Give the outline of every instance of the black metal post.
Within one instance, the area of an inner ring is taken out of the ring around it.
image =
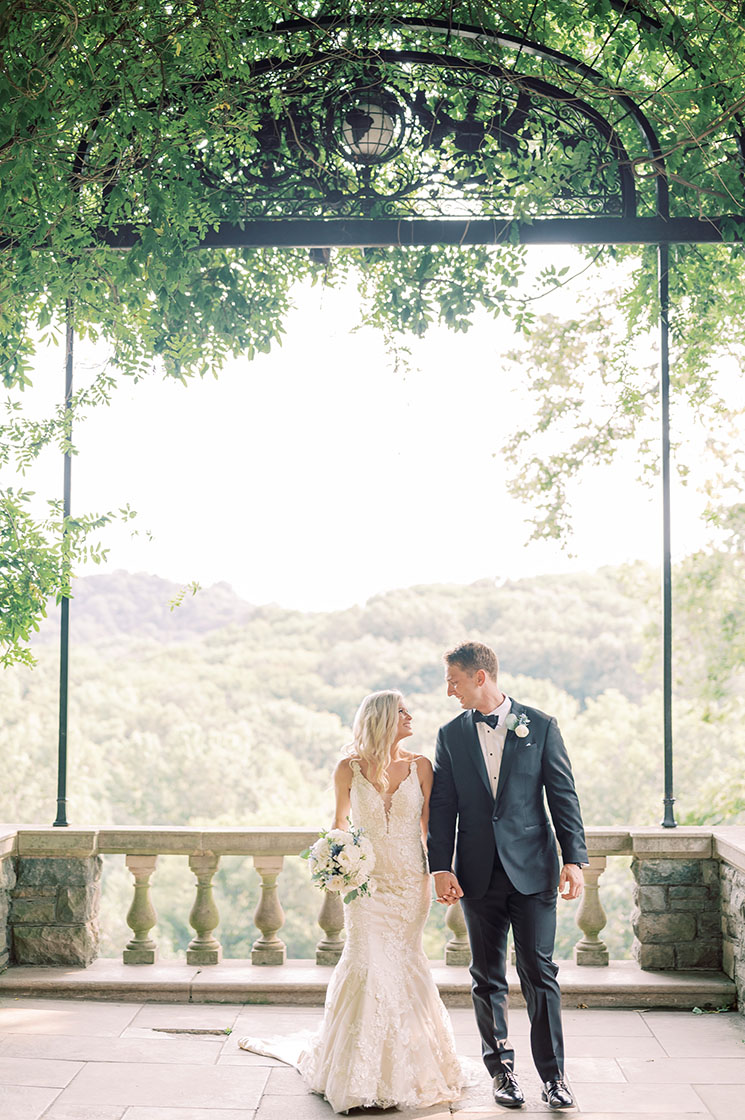
[[[57,816],[53,823],[55,827],[67,827],[67,737],[69,638],[69,597],[63,596],[61,603],[59,702]],[[65,437],[68,442],[71,438],[71,416],[73,373],[73,349],[74,339],[73,304],[71,299],[66,299],[65,391],[65,408],[66,412]],[[63,484],[63,546],[67,531],[67,521],[71,512],[71,454],[68,446],[64,455]],[[65,564],[67,559],[63,552]]]
[[[661,244],[658,248],[658,272],[660,320],[661,452],[663,519],[662,597],[663,649],[663,719],[664,753],[664,817],[661,823],[663,827],[672,828],[677,826],[674,816],[673,774],[672,685],[672,594],[671,549],[670,471],[669,364],[669,244]]]

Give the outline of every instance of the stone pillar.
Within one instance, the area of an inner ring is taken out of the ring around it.
[[[318,922],[325,936],[319,941],[316,947],[316,965],[335,965],[340,958],[344,943],[341,935],[344,928],[344,910],[341,897],[338,892],[324,891]]]
[[[22,856],[17,860],[16,882],[11,894],[12,956],[15,964],[88,966],[97,957],[99,940],[98,919],[100,896],[101,857],[97,855],[82,858],[46,856]]]
[[[212,965],[220,963],[222,959],[222,948],[219,941],[212,935],[219,922],[219,916],[212,892],[212,879],[219,865],[219,858],[211,852],[203,852],[189,856],[189,865],[197,880],[196,897],[189,918],[190,924],[196,932],[196,937],[192,939],[187,949],[186,958],[188,964],[201,965]]]
[[[284,923],[285,917],[278,897],[277,878],[283,867],[283,856],[254,855],[253,859],[254,865],[261,878],[260,898],[254,917],[254,921],[262,936],[252,945],[251,959],[253,964],[262,965],[280,965],[286,962],[286,944],[276,935]]]
[[[157,945],[149,936],[150,931],[157,921],[157,915],[150,899],[150,880],[157,863],[157,855],[126,855],[126,865],[134,877],[134,897],[125,921],[134,933],[123,952],[123,964],[153,964],[157,959]]]
[[[467,928],[460,900],[452,905],[448,906],[445,923],[452,932],[452,936],[446,944],[445,949],[445,965],[460,966],[469,966],[471,959],[471,950],[467,932]]]
[[[9,963],[12,941],[10,918],[11,906],[11,893],[16,882],[14,862],[9,854],[0,859],[0,973],[6,969]]]
[[[738,1006],[741,1012],[745,1013],[745,850],[735,854],[740,866],[735,866],[728,860],[720,864],[720,879],[722,906],[723,950],[723,970],[734,982],[737,990]]]
[[[632,833],[634,856],[631,867],[635,880],[632,917],[634,937],[632,952],[643,969],[658,970],[716,969],[722,968],[722,938],[718,862],[712,855],[711,833],[702,828],[679,828],[672,830],[659,828]]]
[[[609,952],[604,942],[599,939],[599,933],[606,926],[607,917],[600,900],[598,884],[599,879],[606,867],[607,861],[606,856],[589,856],[589,866],[583,868],[584,889],[575,922],[584,934],[574,947],[574,960],[577,965],[598,966],[607,966],[609,962]]]

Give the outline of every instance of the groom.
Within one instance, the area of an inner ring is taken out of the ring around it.
[[[430,805],[428,851],[438,901],[453,905],[461,896],[472,950],[472,995],[485,1065],[492,1077],[495,1102],[509,1108],[520,1108],[525,1101],[514,1074],[514,1053],[507,1036],[508,988],[506,977],[507,930],[512,926],[518,975],[528,1011],[533,1059],[543,1083],[542,1099],[553,1109],[573,1108],[574,1101],[563,1079],[563,1042],[557,967],[552,960],[555,934],[557,885],[565,899],[576,899],[583,889],[582,865],[588,861],[580,809],[569,760],[555,718],[511,700],[498,687],[498,660],[493,650],[482,643],[466,642],[444,654],[448,695],[457,697],[465,711],[439,730]],[[551,830],[544,802],[544,792],[556,834]],[[559,871],[556,838],[562,851],[563,867]]]

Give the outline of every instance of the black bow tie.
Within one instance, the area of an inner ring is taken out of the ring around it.
[[[499,722],[499,716],[495,714],[487,715],[482,714],[480,711],[476,711],[474,717],[475,723],[483,722],[489,725],[492,729],[496,728]]]

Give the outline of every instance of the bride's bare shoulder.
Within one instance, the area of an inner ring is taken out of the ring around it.
[[[334,773],[335,780],[341,780],[347,778],[351,779],[353,772],[351,762],[360,760],[355,756],[344,756],[337,764]]]

